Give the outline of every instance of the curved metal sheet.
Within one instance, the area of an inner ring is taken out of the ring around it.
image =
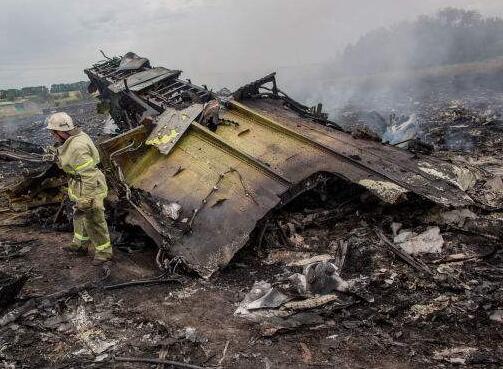
[[[411,191],[444,205],[463,206],[473,203],[469,197],[448,181],[432,177],[420,170],[420,162],[428,162],[428,158],[415,158],[409,153],[379,143],[355,139],[341,131],[329,130],[296,115],[272,100],[242,103],[230,102],[229,109],[221,114],[222,121],[231,121],[235,124],[221,124],[215,133],[192,121],[183,136],[164,154],[155,147],[146,147],[135,152],[122,155],[116,159],[124,173],[128,185],[134,190],[149,194],[153,201],[148,207],[149,229],[160,227],[183,230],[167,243],[160,242],[160,247],[167,247],[171,255],[183,257],[187,264],[203,276],[208,277],[217,269],[227,264],[238,250],[245,245],[256,224],[274,208],[314,185],[317,174],[335,175],[368,188],[385,201],[395,202]],[[183,209],[175,222],[163,214],[163,206],[176,201]],[[157,222],[156,227],[151,227],[152,218]]]

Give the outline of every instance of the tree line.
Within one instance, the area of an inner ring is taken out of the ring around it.
[[[47,97],[51,93],[61,93],[75,91],[80,91],[86,94],[89,81],[79,81],[81,82],[70,83],[52,84],[49,90],[46,86],[40,86],[24,87],[20,89],[12,89],[0,90],[0,99],[12,100],[18,98],[30,96]]]
[[[446,8],[439,11],[434,16],[421,16],[412,22],[403,22],[390,27],[378,29],[370,32],[361,37],[356,43],[348,45],[342,54],[339,65],[344,71],[352,73],[373,73],[386,72],[403,69],[420,68],[450,64],[473,62],[503,55],[503,19],[495,17],[483,17],[479,12],[453,8]]]

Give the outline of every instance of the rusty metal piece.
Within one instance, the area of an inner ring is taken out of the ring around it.
[[[236,252],[246,244],[257,224],[265,224],[271,211],[286,204],[300,194],[335,176],[364,187],[384,201],[395,204],[412,193],[448,207],[473,205],[473,200],[456,186],[456,169],[447,163],[370,140],[355,138],[339,129],[337,124],[328,120],[320,105],[310,108],[291,99],[278,88],[273,74],[238,89],[230,100],[219,102],[217,97],[207,89],[179,79],[179,72],[161,68],[151,68],[147,62],[134,70],[120,70],[121,58],[112,58],[85,71],[100,93],[100,98],[108,102],[115,119],[124,132],[100,144],[103,164],[109,176],[108,181],[130,205],[128,221],[141,227],[159,245],[160,253],[181,260],[204,277],[209,277],[214,271],[228,263]],[[180,216],[175,220],[165,215],[164,209],[174,203],[181,205]],[[158,260],[158,264],[165,265],[165,260]]]

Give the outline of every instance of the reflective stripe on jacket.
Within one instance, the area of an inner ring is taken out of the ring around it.
[[[100,160],[99,153],[96,147],[88,135],[81,131],[76,134],[71,136],[57,149],[58,157],[58,166],[70,175],[68,186],[68,192],[70,200],[77,202],[98,197],[106,197],[107,191],[107,187],[104,174],[96,167]]]

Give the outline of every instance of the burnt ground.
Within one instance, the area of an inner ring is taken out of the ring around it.
[[[206,281],[179,270],[179,279],[159,285],[128,287],[112,290],[90,286],[74,294],[70,293],[59,299],[42,299],[19,319],[0,328],[0,361],[7,368],[154,368],[161,365],[117,362],[111,359],[121,357],[164,358],[208,367],[237,368],[419,368],[430,367],[447,368],[460,365],[483,368],[497,368],[503,365],[502,333],[497,311],[503,309],[503,271],[499,240],[450,226],[440,225],[444,245],[441,253],[419,256],[432,272],[429,276],[412,268],[386,249],[375,233],[380,228],[392,240],[392,222],[401,222],[403,228],[420,233],[432,224],[428,214],[444,211],[414,197],[401,206],[385,205],[357,188],[338,182],[330,182],[323,188],[304,194],[274,216],[261,242],[256,235],[229,266]],[[309,319],[300,319],[294,324],[277,325],[250,321],[234,315],[234,311],[256,281],[278,282],[291,269],[281,256],[332,254],[342,242],[348,250],[341,274],[345,280],[355,280],[360,287],[357,296],[341,293],[341,299],[349,303],[344,307],[329,304],[309,312]],[[67,254],[60,248],[72,238],[70,229],[55,230],[48,221],[51,210],[37,212],[29,221],[12,222],[10,212],[0,213],[0,249],[1,253],[16,256],[0,258],[1,271],[13,275],[28,274],[29,278],[14,305],[4,308],[2,315],[25,303],[31,297],[44,296],[84,283],[103,279],[104,269],[90,265],[90,259]],[[155,265],[155,248],[136,230],[112,224],[113,237],[130,236],[120,242],[109,277],[101,284],[107,285],[153,277],[160,274]],[[2,124],[2,134],[44,143],[45,138],[34,129],[42,124],[25,119],[6,130]],[[67,108],[80,114],[82,126],[96,137],[104,117],[96,114],[92,104]],[[4,183],[20,171],[10,163],[1,167]],[[448,255],[460,255],[463,260],[451,261]]]

